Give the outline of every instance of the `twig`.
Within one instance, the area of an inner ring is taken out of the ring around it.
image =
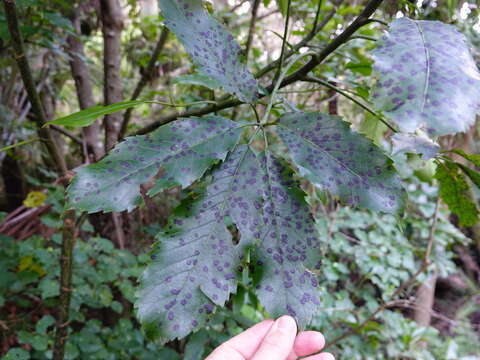
[[[346,92],[334,85],[329,82],[319,78],[312,76],[305,76],[302,80],[309,82],[316,83],[320,84],[340,94],[353,102],[371,114],[385,124],[389,129],[395,133],[398,131],[391,125],[381,116],[368,106],[350,95]]]
[[[283,67],[284,62],[285,58],[285,51],[287,42],[289,27],[290,14],[291,6],[291,0],[287,0],[287,6],[285,23],[283,36],[282,41],[281,52],[280,56],[278,60],[279,65],[278,63],[277,71],[274,78],[275,80],[278,79]]]
[[[162,52],[169,35],[169,31],[167,27],[164,27],[161,32],[161,33],[151,57],[146,69],[143,73],[135,88],[130,100],[136,100],[140,95],[145,86],[147,85],[148,81],[152,79],[155,69],[158,58]],[[133,108],[128,108],[124,114],[120,132],[119,133],[118,140],[122,139],[125,135],[130,121],[133,110]]]
[[[254,0],[253,6],[252,9],[252,14],[249,29],[247,41],[245,47],[245,56],[248,62],[248,57],[253,39],[253,36],[257,19],[258,11],[260,3],[260,0]]]
[[[431,251],[435,237],[435,231],[438,219],[440,198],[437,199],[434,216],[430,228],[427,246],[422,263],[417,271],[413,274],[411,278],[402,283],[395,291],[390,298],[395,299],[399,295],[407,288],[411,286],[416,281],[417,277],[427,269],[430,264],[430,258]],[[325,347],[330,347],[350,336],[356,333],[366,325],[366,324],[375,319],[376,315],[388,308],[390,303],[393,299],[388,302],[382,301],[379,307],[366,319],[357,326],[348,330],[344,333],[340,335],[330,342]]]
[[[377,9],[384,0],[370,0],[361,13],[344,31],[335,38],[324,48],[306,64],[288,77],[282,82],[282,87],[297,81],[305,76],[318,65],[323,62],[326,58],[345,42],[359,29],[370,22],[369,18]]]
[[[35,118],[38,135],[46,145],[50,155],[62,176],[67,176],[67,167],[63,157],[54,140],[49,129],[43,127],[47,120],[33,78],[30,67],[25,54],[23,39],[19,26],[15,0],[1,0],[3,1],[8,28],[12,41],[15,58],[21,74],[23,82],[29,98]],[[68,330],[64,325],[68,320],[69,315],[72,269],[72,253],[76,235],[75,220],[75,211],[71,210],[66,210],[63,215],[63,228],[61,261],[60,300],[53,353],[53,360],[63,360],[65,351],[66,340],[68,335]]]
[[[319,24],[315,25],[309,33],[298,43],[294,45],[292,49],[286,53],[285,58],[289,58],[300,49],[305,46],[322,30],[335,14],[337,9],[334,7],[325,17]],[[276,60],[271,63],[267,65],[255,74],[256,79],[257,78],[261,77],[277,67],[278,65],[278,60]],[[318,23],[321,5],[321,1],[319,4],[314,22]]]
[[[64,158],[57,149],[55,141],[51,133],[48,129],[42,127],[47,121],[45,113],[39,97],[33,77],[26,55],[24,48],[24,44],[22,35],[20,31],[15,1],[13,0],[3,0],[8,27],[12,41],[12,46],[14,51],[14,55],[31,105],[37,127],[37,132],[40,139],[46,146],[60,173],[66,172],[67,168]]]
[[[83,142],[82,139],[77,136],[69,131],[59,126],[53,124],[51,125],[50,125],[52,129],[64,135],[72,140],[76,143],[81,146],[83,146]]]

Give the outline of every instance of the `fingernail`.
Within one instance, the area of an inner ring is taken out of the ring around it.
[[[276,320],[276,321],[274,325],[275,326],[280,330],[284,332],[296,332],[297,329],[295,320],[292,317],[288,316],[283,316]]]

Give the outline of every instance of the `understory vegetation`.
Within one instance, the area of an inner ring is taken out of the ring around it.
[[[0,356],[4,359],[168,359],[201,360],[226,340],[262,320],[289,313],[301,328],[321,331],[327,340],[326,349],[340,359],[439,359],[480,360],[480,172],[478,117],[480,113],[480,5],[473,1],[291,0],[99,0],[77,1],[0,0]]]

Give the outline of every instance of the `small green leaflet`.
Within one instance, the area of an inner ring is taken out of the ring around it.
[[[460,226],[472,226],[478,222],[479,218],[479,213],[477,207],[472,201],[470,195],[470,188],[464,176],[455,162],[443,162],[438,165],[435,177],[440,183],[439,194],[442,199],[448,206],[451,212],[455,213],[459,218],[459,222]]]
[[[240,47],[229,32],[205,10],[201,0],[160,0],[160,7],[165,18],[165,25],[179,38],[195,64],[202,73],[210,77],[222,85],[226,92],[235,94],[242,102],[252,103],[258,98],[258,84],[242,59]]]
[[[136,100],[134,101],[128,101],[112,104],[107,106],[103,106],[99,105],[74,113],[64,117],[58,118],[54,120],[48,122],[43,126],[53,125],[51,124],[57,125],[75,127],[73,128],[81,127],[85,127],[90,125],[94,122],[100,117],[133,107],[147,103],[153,103],[153,101],[146,101]]]
[[[252,190],[247,184],[254,175],[250,171],[251,165],[255,160],[254,155],[246,145],[242,145],[232,152],[225,162],[212,171],[212,180],[205,192],[199,199],[188,205],[185,216],[175,216],[169,229],[158,236],[158,241],[152,254],[153,261],[147,268],[143,275],[136,305],[139,318],[162,342],[185,336],[195,329],[204,326],[208,316],[214,312],[215,306],[223,306],[228,299],[230,294],[236,292],[236,269],[241,259],[238,248],[233,245],[232,236],[227,227],[228,214],[235,208],[243,209],[244,205],[253,206],[253,204],[244,204],[243,196]],[[260,219],[251,217],[246,211],[240,215],[246,222],[253,221],[258,223]]]
[[[403,132],[413,132],[418,128],[425,130],[431,137],[465,131],[474,123],[476,114],[480,111],[480,74],[469,50],[466,38],[452,26],[436,21],[417,21],[406,18],[400,18],[391,23],[389,32],[379,43],[374,53],[375,64],[374,68],[379,80],[373,94],[373,101],[377,108],[383,111],[385,115],[395,121]]]
[[[176,185],[180,185],[185,188],[201,177],[204,173],[216,160],[224,160],[229,150],[235,146],[243,130],[242,123],[236,123],[220,116],[206,116],[199,118],[181,119],[161,127],[149,135],[130,137],[116,146],[107,156],[97,163],[76,169],[76,175],[68,189],[69,206],[91,213],[101,211],[105,212],[126,210],[130,211],[143,202],[140,193],[140,185],[149,182],[163,168],[163,175],[156,180],[156,184],[148,193],[151,197],[166,188]]]
[[[355,205],[374,210],[395,213],[403,209],[405,197],[405,192],[401,185],[401,181],[394,169],[391,161],[382,151],[363,136],[351,130],[348,123],[343,121],[340,117],[319,113],[310,113],[294,112],[282,116],[279,122],[277,131],[289,150],[293,161],[303,175],[314,184],[319,185],[348,204]]]

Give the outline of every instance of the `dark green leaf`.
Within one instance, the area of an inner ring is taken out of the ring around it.
[[[128,101],[112,104],[107,106],[103,106],[99,105],[71,114],[67,116],[55,119],[46,123],[46,126],[53,124],[58,125],[74,127],[85,127],[91,125],[97,119],[102,116],[110,114],[146,103],[150,103],[150,101],[137,101]]]
[[[23,349],[19,348],[14,348],[10,349],[3,359],[4,360],[26,360],[30,359],[30,355],[29,352]]]
[[[451,212],[455,213],[459,218],[459,222],[460,226],[472,226],[477,223],[479,219],[478,214],[478,210],[476,206],[472,201],[470,195],[470,188],[463,174],[461,173],[457,164],[452,162],[444,162],[438,165],[435,177],[440,183],[439,194],[442,199],[448,206]]]
[[[201,329],[196,333],[191,335],[188,341],[185,346],[184,356],[183,360],[200,360],[204,359],[204,354],[207,343],[209,339],[208,333],[205,329]]]
[[[479,189],[480,187],[480,173],[460,163],[457,163],[457,164],[462,170],[470,179]]]
[[[348,124],[339,117],[318,113],[307,113],[298,112],[285,115],[280,119],[278,130],[280,136],[289,149],[292,159],[302,174],[313,183],[320,186],[349,204],[380,211],[394,213],[402,210],[404,204],[405,192],[402,187],[400,179],[393,168],[391,160],[377,147],[360,134],[351,131]]]
[[[149,181],[163,168],[163,173],[155,187],[150,190],[148,194],[152,196],[164,189],[178,184],[185,188],[202,176],[207,169],[217,160],[223,160],[230,149],[236,144],[242,131],[242,124],[233,122],[225,118],[217,116],[206,116],[201,118],[190,118],[178,120],[162,127],[148,135],[128,138],[113,149],[108,156],[96,163],[76,170],[77,174],[68,189],[68,196],[70,206],[90,213],[100,211],[104,212],[130,210],[142,203],[139,186]]]
[[[389,32],[380,42],[374,54],[375,60],[375,70],[379,77],[379,81],[373,94],[374,103],[405,132],[413,132],[418,128],[423,128],[431,135],[441,135],[465,131],[474,123],[476,114],[480,108],[480,74],[470,53],[465,37],[452,26],[436,21],[416,21],[406,18],[400,18],[391,23]]]
[[[165,19],[166,26],[176,34],[201,72],[219,82],[227,92],[235,94],[241,101],[251,103],[257,99],[258,93],[258,84],[242,60],[240,47],[233,37],[221,24],[205,11],[201,0],[160,0],[160,6]]]

